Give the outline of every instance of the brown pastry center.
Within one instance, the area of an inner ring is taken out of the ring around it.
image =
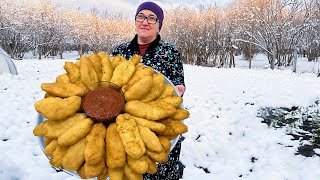
[[[93,119],[99,121],[106,121],[110,120],[121,112],[123,108],[124,104],[124,99],[122,94],[116,90],[111,88],[99,88],[86,94],[82,102],[82,105],[83,109],[88,116]]]

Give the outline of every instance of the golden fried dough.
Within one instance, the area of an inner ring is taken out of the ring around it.
[[[172,136],[180,134],[182,134],[188,131],[188,127],[184,124],[179,121],[177,121],[170,119],[165,119],[163,120],[158,121],[163,124],[167,126],[166,127],[165,131],[159,133],[157,134],[168,136]]]
[[[111,82],[121,87],[126,84],[128,83],[128,82],[131,78],[135,70],[135,66],[133,62],[131,61],[126,61],[120,64],[116,67],[115,67],[111,80]]]
[[[159,139],[161,144],[163,147],[166,153],[169,153],[170,152],[171,144],[170,140],[166,137],[164,136],[158,136]]]
[[[126,155],[125,150],[122,143],[119,133],[117,131],[117,127],[116,123],[111,123],[107,129],[106,138],[106,163],[109,168],[121,168],[125,165],[126,161]]]
[[[176,108],[177,108],[181,105],[183,101],[182,97],[175,95],[171,96],[168,96],[159,100],[155,100],[158,101],[163,101],[171,104]]]
[[[142,174],[146,173],[148,169],[148,164],[145,158],[145,155],[144,155],[137,159],[133,158],[132,157],[128,155],[127,158],[127,163],[130,168],[131,169],[137,173]]]
[[[94,122],[89,118],[88,118],[78,122],[71,127],[65,132],[61,135],[59,136],[58,141],[59,145],[64,146],[68,146],[72,145],[76,143],[81,139],[85,137],[90,131]]]
[[[45,152],[44,150],[45,155],[46,155],[51,157],[58,144],[57,140],[53,140],[52,142],[45,147]]]
[[[123,179],[124,180],[129,180],[127,176],[124,174]]]
[[[86,114],[84,113],[76,113],[76,114],[63,120],[51,121],[44,121],[34,129],[34,135],[37,136],[43,136],[47,138],[56,139],[62,134],[66,131],[73,125],[75,124],[75,123],[87,118]]]
[[[81,64],[80,60],[79,60],[74,63],[80,68],[80,62]]]
[[[42,83],[41,86],[42,90],[52,95],[60,97],[66,97],[77,96],[81,96],[85,88],[75,84],[57,83]]]
[[[102,73],[102,63],[100,57],[96,54],[90,54],[92,55],[88,55],[90,56],[88,57],[93,65],[94,68],[96,72],[98,79],[101,79]]]
[[[100,52],[96,54],[100,57],[101,60],[107,57],[108,55],[103,52]]]
[[[140,126],[138,124],[139,131],[143,141],[146,147],[147,148],[152,151],[155,152],[160,152],[164,149],[163,148],[161,144],[159,139],[154,132],[151,131],[148,127]]]
[[[124,176],[123,168],[108,168],[108,172],[110,179],[111,180],[123,180]]]
[[[189,111],[186,110],[182,108],[178,108],[176,112],[173,116],[169,117],[170,119],[175,120],[181,121],[182,120],[187,119],[190,115]]]
[[[132,100],[134,101],[130,101],[125,104],[125,112],[126,112],[136,117],[138,117],[150,120],[158,120],[171,116],[175,114],[176,110],[173,105],[170,104],[165,102],[160,102],[160,104],[150,104],[142,102],[137,100]]]
[[[174,138],[178,138],[176,137],[180,135],[163,135],[163,137],[164,137],[170,140],[170,141],[176,139]]]
[[[57,97],[50,97],[37,101],[34,106],[35,106],[36,111],[43,115],[43,116],[49,120],[61,120],[73,115],[80,109],[81,101],[81,97],[76,96],[72,96],[64,99]]]
[[[149,104],[155,107],[158,107],[166,110],[168,114],[171,113],[169,114],[175,114],[176,110],[175,106],[173,104],[160,100],[155,100],[157,101],[151,101],[146,103]],[[171,116],[173,115],[169,115]]]
[[[142,69],[146,67],[145,66],[143,63],[138,63],[137,65],[136,63],[136,67],[137,71],[138,69]],[[151,67],[152,71],[153,72],[153,69]],[[152,73],[152,74],[153,74],[154,73]]]
[[[118,131],[122,141],[124,147],[127,154],[134,158],[138,158],[142,156],[145,152],[146,149],[142,139],[140,135],[139,130],[135,122],[132,117],[128,114],[119,114],[116,119],[117,127],[117,131]]]
[[[127,102],[133,100],[138,100],[145,96],[152,88],[152,80],[153,82],[152,76],[146,76],[142,78],[134,84],[124,93],[125,97],[125,98]]]
[[[44,145],[46,146],[50,144],[54,139],[46,138],[44,138]]]
[[[143,178],[142,174],[137,173],[131,169],[128,165],[127,163],[124,167],[124,173],[129,180],[142,180]]]
[[[104,171],[106,167],[105,165],[105,161],[102,161],[97,164],[93,165],[90,164],[85,162],[77,171],[77,172],[81,178],[86,179],[96,177],[100,175]]]
[[[101,60],[102,62],[102,74],[101,81],[110,81],[112,77],[114,68],[113,67],[112,63],[109,57],[110,56],[107,56]]]
[[[152,152],[151,150],[147,149],[146,150],[146,155],[152,159],[153,161],[161,163],[164,163],[168,161],[168,155],[165,151],[164,149],[160,152]]]
[[[67,152],[68,148],[69,147],[65,147],[57,145],[53,152],[50,160],[50,164],[56,167],[62,167],[62,162],[63,158]]]
[[[147,156],[145,156],[145,158],[148,164],[148,168],[147,173],[151,174],[155,174],[156,173],[158,168],[156,163],[153,161]]]
[[[174,88],[171,84],[165,84],[164,87],[164,89],[162,93],[158,98],[159,99],[161,99],[169,96],[173,96],[174,94],[175,89]]]
[[[83,163],[84,161],[84,150],[86,145],[85,138],[82,138],[80,141],[75,144],[71,146],[70,146],[62,160],[62,164],[63,168],[71,171],[75,171],[78,170]]]
[[[45,93],[45,94],[44,98],[53,97],[57,97],[48,93]]]
[[[106,180],[109,176],[108,172],[108,168],[106,166],[105,168],[102,172],[97,178],[99,180]]]
[[[70,84],[71,82],[69,76],[68,77],[67,73],[60,75],[56,77],[56,82],[59,83],[63,83]]]
[[[80,72],[82,81],[86,87],[89,87],[90,85],[99,81],[97,74],[94,68],[94,66],[88,57],[84,56],[82,56],[80,60]],[[93,90],[92,88],[91,90]]]
[[[166,126],[164,124],[156,122],[157,121],[152,121],[141,118],[136,117],[132,116],[131,115],[138,125],[142,126],[147,127],[154,132],[163,132],[165,130]]]
[[[115,69],[119,64],[120,64],[126,61],[126,59],[124,57],[120,56],[115,56],[114,58],[113,56],[112,64]]]
[[[67,72],[67,74],[69,78],[71,83],[78,85],[82,87],[84,87],[84,85],[81,79],[80,68],[75,64],[71,62],[65,62],[64,68]],[[81,62],[79,61],[78,61],[79,63]]]
[[[144,96],[140,99],[140,101],[145,102],[149,102],[159,97],[164,89],[165,82],[164,79],[164,75],[160,74],[154,74],[153,77],[153,82],[151,90]]]
[[[138,69],[137,68],[132,77],[127,84],[123,87],[124,91],[126,91],[132,86],[136,83],[142,78],[146,76],[150,76],[153,77],[154,70],[150,67],[146,68],[143,67]]]
[[[43,121],[43,122],[36,126],[33,131],[34,136],[43,136],[45,132],[43,128],[44,126],[48,121]]]
[[[123,56],[119,56],[121,60],[121,63],[119,65],[123,62],[126,62],[128,60]]]
[[[141,58],[141,56],[137,54],[136,54],[132,56],[129,61],[131,61],[136,65],[140,62]]]
[[[105,153],[105,141],[106,131],[107,131],[105,127],[102,123],[97,123],[93,125],[91,130],[89,134],[86,137],[86,144],[85,148],[84,155],[86,162],[93,165],[99,163],[100,161],[104,161]]]

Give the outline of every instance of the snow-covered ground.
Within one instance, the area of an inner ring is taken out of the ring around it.
[[[274,180],[318,180],[320,176],[320,157],[316,156],[308,158],[300,155],[294,155],[301,142],[289,140],[293,137],[286,135],[285,130],[268,128],[267,124],[261,123],[262,119],[256,117],[258,109],[265,107],[280,107],[307,106],[311,105],[320,98],[320,80],[315,73],[300,73],[310,71],[317,72],[318,64],[313,62],[309,63],[304,59],[299,59],[298,66],[298,73],[294,73],[290,70],[271,70],[267,68],[268,64],[266,58],[258,55],[254,60],[252,69],[248,69],[248,63],[239,57],[236,60],[236,68],[228,69],[209,68],[185,65],[185,78],[187,90],[184,96],[184,105],[191,113],[190,118],[185,121],[189,128],[182,145],[181,160],[185,167],[183,179],[211,179],[227,180],[231,179]],[[62,172],[57,173],[50,165],[38,143],[37,138],[33,136],[32,131],[36,124],[37,113],[34,109],[33,104],[44,96],[44,92],[41,91],[40,84],[46,82],[53,82],[57,75],[64,73],[63,67],[65,60],[29,60],[15,61],[19,75],[0,74],[0,180],[17,179],[30,180],[79,179]],[[75,60],[77,57],[71,55],[70,60]],[[316,152],[320,152],[318,148]]]

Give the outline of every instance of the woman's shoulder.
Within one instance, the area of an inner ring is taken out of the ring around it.
[[[161,39],[160,42],[160,43],[163,48],[169,50],[167,49],[174,51],[179,51],[177,47],[170,43],[166,41]]]
[[[129,46],[130,42],[124,42],[126,43],[122,43],[114,47],[116,48],[113,48],[112,55],[117,55],[121,54],[119,55],[125,54],[125,53],[127,50]]]
[[[128,48],[128,47],[130,44],[130,42],[125,42],[120,44],[119,44],[115,46],[115,49],[121,49]]]

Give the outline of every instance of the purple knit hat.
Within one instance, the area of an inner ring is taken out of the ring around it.
[[[152,2],[145,2],[141,4],[138,8],[136,12],[136,16],[141,10],[146,9],[147,9],[153,12],[157,15],[157,17],[159,20],[159,30],[161,30],[162,24],[164,17],[163,11],[160,6],[159,6],[156,4]]]

